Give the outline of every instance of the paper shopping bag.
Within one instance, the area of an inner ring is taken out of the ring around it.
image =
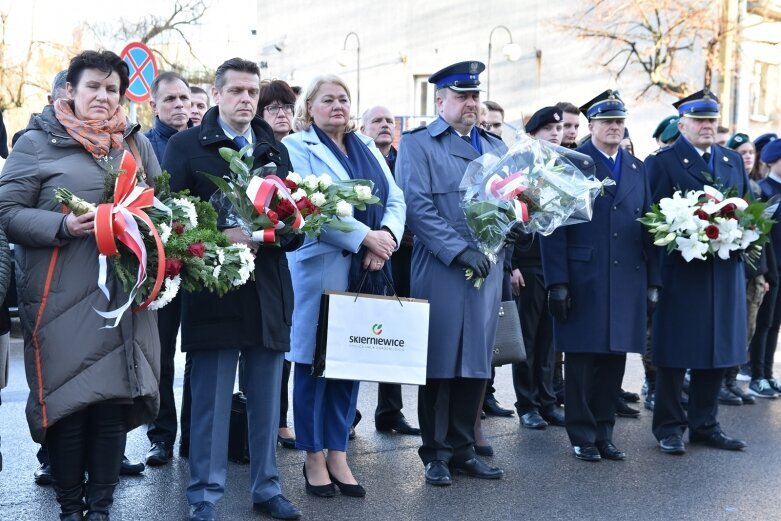
[[[352,380],[421,385],[425,384],[427,358],[429,318],[429,304],[426,300],[328,291],[322,295],[313,365],[313,375],[333,379]]]

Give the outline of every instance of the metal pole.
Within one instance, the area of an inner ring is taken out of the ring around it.
[[[488,60],[486,70],[487,75],[486,78],[486,99],[490,100],[490,78],[491,80],[490,71],[491,67],[492,47],[492,39],[494,32],[498,29],[504,29],[507,33],[509,37],[510,41],[509,43],[513,43],[512,33],[506,26],[502,25],[497,25],[491,30],[489,34],[488,55]]]
[[[131,101],[129,104],[129,112],[128,116],[129,120],[133,123],[137,123],[137,105],[135,102]]]
[[[354,36],[356,40],[356,91],[356,108],[357,116],[360,117],[360,52],[361,48],[359,36],[356,32],[351,31],[346,35],[343,46],[343,50],[347,50],[347,43],[350,37],[350,36]]]

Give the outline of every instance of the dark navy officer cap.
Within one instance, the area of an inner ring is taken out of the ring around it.
[[[531,134],[548,124],[553,123],[558,123],[562,122],[562,110],[553,106],[545,107],[539,110],[532,115],[525,127],[526,132]]]
[[[485,69],[485,65],[481,62],[477,61],[466,61],[453,64],[440,70],[429,77],[428,82],[435,84],[436,89],[449,88],[454,91],[461,92],[469,92],[480,91],[479,74]]]
[[[781,140],[775,139],[763,147],[760,157],[761,161],[767,164],[771,164],[781,159]]]
[[[771,142],[777,140],[778,136],[774,133],[766,133],[761,135],[754,140],[754,144],[757,151],[757,155],[759,155],[764,147]]]
[[[589,121],[596,119],[625,119],[627,115],[627,111],[623,102],[619,97],[618,92],[609,89],[603,92],[579,108]]]
[[[704,89],[680,100],[672,105],[679,111],[679,116],[686,117],[704,119],[711,119],[719,117],[719,101],[715,94],[711,93],[708,89]]]

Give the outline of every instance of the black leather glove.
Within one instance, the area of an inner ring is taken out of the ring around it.
[[[659,299],[659,288],[654,286],[648,288],[647,293],[647,313],[649,317],[653,315],[654,312]]]
[[[471,248],[467,248],[453,260],[460,265],[472,269],[476,278],[486,278],[491,267],[491,263],[487,256],[475,249]]]
[[[558,284],[550,287],[548,291],[548,306],[551,316],[557,320],[562,322],[566,322],[569,310],[571,307],[571,299],[569,295],[568,286],[565,284]]]
[[[510,229],[507,234],[505,238],[505,244],[512,245],[523,241],[527,239],[530,234],[528,234],[523,231],[523,227],[521,223],[516,222]]]

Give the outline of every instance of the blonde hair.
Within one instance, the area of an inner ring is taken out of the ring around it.
[[[348,86],[339,76],[331,74],[326,74],[315,77],[297,99],[295,109],[293,120],[293,128],[296,132],[310,129],[313,121],[308,105],[312,102],[322,86],[326,84],[334,84],[344,89],[350,102],[351,100],[351,94]],[[351,118],[347,125],[345,132],[346,133],[356,130],[357,124],[355,120]]]

